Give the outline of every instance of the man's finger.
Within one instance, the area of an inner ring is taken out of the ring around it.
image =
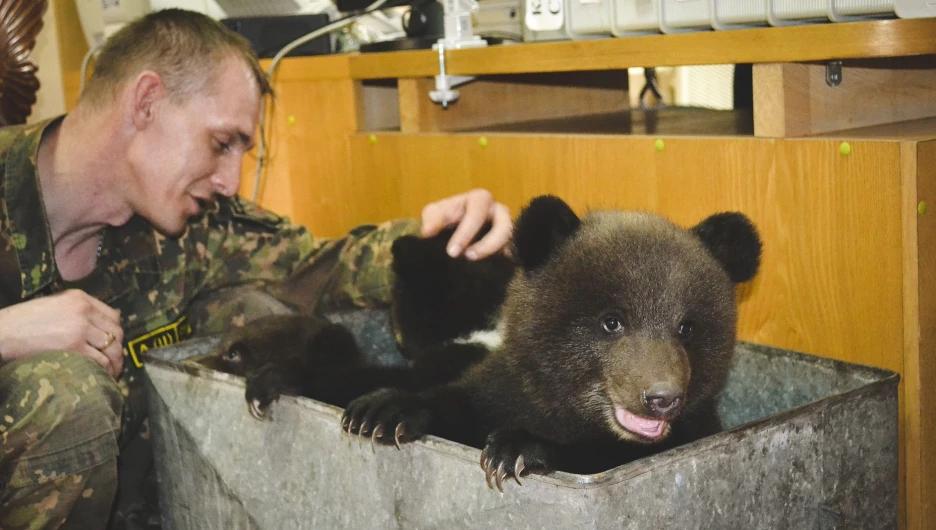
[[[111,320],[105,315],[95,313],[89,316],[89,323],[103,334],[111,333],[115,338],[114,343],[122,344],[124,336],[123,330],[119,323],[116,323]]]
[[[122,369],[123,359],[123,350],[122,345],[123,333],[118,327],[116,332],[105,329],[100,329],[96,328],[91,332],[92,336],[88,341],[90,345],[103,354],[110,360],[112,366],[118,375]]]
[[[465,253],[466,258],[472,260],[483,259],[495,253],[504,248],[510,237],[512,232],[512,222],[508,208],[504,204],[496,203],[490,207],[490,217],[492,220],[492,226],[489,232],[480,240],[469,247]]]
[[[459,221],[464,214],[467,193],[431,203],[425,207],[422,212],[422,226],[421,233],[423,237],[430,237],[436,235],[443,229]]]
[[[468,193],[466,199],[464,214],[448,243],[447,248],[448,255],[453,258],[462,254],[477,234],[487,219],[492,205],[492,197],[488,194]]]
[[[112,353],[109,351],[105,354],[110,358],[115,371],[114,375],[115,379],[119,379],[122,373],[123,369],[123,363],[124,359],[122,347],[114,345],[115,346],[111,346],[115,351],[117,353],[113,353],[114,357],[111,357]]]
[[[77,351],[96,362],[104,368],[111,376],[116,378],[119,373],[113,365],[110,359],[90,344],[86,344]]]

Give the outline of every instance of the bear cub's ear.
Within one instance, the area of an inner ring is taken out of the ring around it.
[[[744,214],[737,212],[723,212],[708,217],[690,230],[695,235],[699,238],[728,274],[732,282],[737,283],[746,282],[755,276],[759,268],[762,244],[756,228],[752,222]]]
[[[530,272],[544,265],[559,247],[580,228],[581,220],[567,204],[556,196],[544,195],[535,198],[522,210],[516,221],[512,239],[512,253],[517,264],[526,271]]]

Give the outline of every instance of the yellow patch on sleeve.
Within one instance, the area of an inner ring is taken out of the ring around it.
[[[156,329],[128,342],[127,348],[132,359],[136,367],[142,367],[143,364],[141,360],[142,354],[154,348],[175,344],[191,336],[192,332],[191,326],[186,322],[187,316],[183,316],[174,322],[165,326]]]

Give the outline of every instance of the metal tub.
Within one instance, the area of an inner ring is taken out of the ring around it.
[[[503,494],[488,488],[479,464],[480,450],[433,437],[397,449],[360,444],[339,430],[341,409],[309,399],[284,396],[270,408],[270,421],[256,421],[247,412],[242,378],[209,370],[182,359],[210,353],[219,341],[207,338],[152,351],[147,366],[151,425],[166,529],[437,529],[472,528],[769,529],[897,528],[898,375],[890,372],[747,343],[739,344],[731,375],[718,405],[727,431],[690,444],[595,475],[555,474],[526,477],[522,487],[509,481]],[[399,362],[381,312],[363,312],[342,318],[359,334],[376,363]]]

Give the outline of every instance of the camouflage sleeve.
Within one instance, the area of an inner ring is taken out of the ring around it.
[[[393,277],[391,266],[391,248],[394,241],[401,236],[418,233],[420,226],[418,221],[411,219],[400,219],[381,224],[358,227],[343,239],[333,242],[330,249],[335,265],[331,265],[326,257],[330,252],[321,252],[321,259],[313,259],[303,266],[283,287],[291,293],[300,293],[316,285],[316,281],[310,281],[310,277],[319,279],[326,276],[321,273],[331,270],[329,281],[325,283],[322,296],[318,298],[319,310],[325,312],[343,309],[385,306],[389,304]],[[284,294],[280,299],[288,299],[289,295]]]
[[[202,293],[229,286],[260,281],[272,283],[279,297],[305,311],[325,311],[357,307],[374,307],[388,303],[391,279],[390,250],[393,240],[403,235],[418,232],[419,223],[414,220],[391,221],[378,226],[361,226],[339,239],[316,238],[305,228],[236,197],[221,204],[217,210],[206,215],[203,222],[190,228],[188,245],[195,245],[194,251],[203,261],[192,268],[196,290]]]

